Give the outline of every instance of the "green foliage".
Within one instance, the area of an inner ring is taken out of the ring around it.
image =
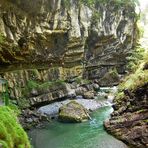
[[[3,148],[8,148],[8,146],[6,142],[2,140],[0,140],[0,147],[2,144]]]
[[[109,2],[113,2],[116,4],[114,5],[123,6],[121,5],[132,6],[139,5],[139,0],[109,0],[111,1],[107,0],[80,0],[80,2],[88,6],[91,6],[97,3],[104,4],[108,4]]]
[[[80,3],[83,3],[85,5],[89,6],[89,7],[96,3],[97,0],[80,0]]]
[[[99,19],[101,15],[98,11],[94,11],[92,15],[92,20],[93,24],[96,24],[98,19]]]
[[[124,81],[120,84],[120,88],[121,90],[126,89],[134,90],[135,89],[138,87],[145,85],[147,82],[148,84],[148,69],[144,69],[144,66],[147,62],[148,64],[148,52],[143,56],[143,60],[141,60],[141,61],[138,65],[138,69],[133,73],[132,73],[128,76],[126,77]]]
[[[127,6],[134,6],[139,5],[139,0],[114,0],[112,1],[116,2],[117,5],[121,5],[125,4]]]
[[[70,0],[62,0],[61,3],[61,5],[68,9],[70,8]]]
[[[0,81],[4,82],[2,84],[3,91],[2,89],[2,98],[6,106],[10,105],[9,104],[9,99],[8,88],[8,84],[7,80],[4,79]]]
[[[140,16],[140,19],[137,23],[138,28],[139,32],[139,37],[141,37],[142,38],[144,34],[144,29],[142,25],[141,27],[142,18]]]
[[[0,44],[4,42],[4,38],[3,34],[0,33]]]
[[[139,1],[137,0],[77,0],[76,3],[77,1],[79,5],[83,4],[89,7],[92,7],[93,5],[100,4],[107,4],[111,2],[113,2],[116,7],[123,6],[123,5],[126,6],[134,6],[139,5]],[[62,0],[62,5],[66,7],[67,8],[71,7],[70,6],[70,0]]]
[[[118,77],[119,76],[116,68],[111,69],[109,71],[109,75],[112,76],[113,79],[117,79]]]
[[[76,83],[79,84],[87,84],[91,82],[90,80],[84,79],[80,77],[77,77],[75,80]]]
[[[22,88],[22,95],[23,93],[24,97],[28,97],[28,96],[33,89],[35,89],[39,91],[47,90],[54,87],[59,85],[63,85],[65,82],[62,80],[51,81],[45,82],[39,82],[34,80],[30,80],[26,83],[28,84],[24,87],[26,88]],[[29,102],[25,99],[23,98],[19,98],[21,99],[17,102],[19,102],[19,106],[23,106],[21,107],[25,106],[27,107],[29,106]]]
[[[124,88],[133,90],[137,88],[138,87],[142,86],[147,83],[148,83],[148,71],[147,70],[145,71],[139,69],[133,74],[131,74],[127,77],[126,78],[124,82],[119,86],[123,89],[124,89]]]
[[[132,73],[125,77],[125,78],[121,84],[120,84],[118,88],[119,88],[119,91],[116,96],[116,102],[120,104],[121,104],[124,98],[126,98],[126,97],[123,91],[125,89],[127,89],[131,91],[136,90],[138,88],[143,86],[148,83],[148,71],[147,67],[145,70],[145,65],[148,64],[148,52],[145,52],[145,56],[143,53],[143,57],[142,60],[141,60],[137,62],[139,64],[136,66],[136,70],[132,72]]]
[[[17,119],[15,115],[15,112],[8,107],[3,107],[5,106],[1,107],[0,108],[0,146],[1,144],[3,148],[17,148],[21,147],[26,148],[30,148],[30,145],[27,135],[21,126],[17,121]]]
[[[17,108],[19,107],[14,104],[10,103],[8,107],[14,112],[16,116],[20,115],[21,111]]]
[[[29,80],[27,84],[27,88],[30,90],[34,88],[45,89],[43,88],[47,89],[45,88],[52,88],[50,87],[57,85],[62,84],[65,82],[62,80],[50,81],[42,83],[36,82],[38,81]]]
[[[36,81],[30,80],[29,80],[27,84],[27,87],[28,89],[37,88],[40,86]]]
[[[30,107],[30,103],[29,100],[24,97],[23,99],[23,97],[18,99],[18,104],[19,108],[23,109],[24,108],[29,108]],[[26,89],[25,89],[24,94],[27,98],[27,95],[29,91]]]
[[[144,52],[145,50],[141,47],[139,46],[135,49],[134,49],[131,55],[132,56],[127,57],[128,62],[127,69],[128,71],[133,72],[137,69],[139,64],[140,64],[143,59],[145,53]]]
[[[119,102],[123,99],[121,98],[124,98],[124,93],[122,92],[118,92],[116,95],[116,101]]]

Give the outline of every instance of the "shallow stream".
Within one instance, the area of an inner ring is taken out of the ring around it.
[[[104,129],[103,125],[103,121],[109,117],[113,110],[112,107],[108,106],[109,107],[103,107],[99,109],[92,113],[92,120],[82,123],[62,123],[55,121],[53,121],[45,126],[44,128],[38,129],[34,129],[29,132],[29,134],[33,148],[127,148],[127,146],[107,133]]]

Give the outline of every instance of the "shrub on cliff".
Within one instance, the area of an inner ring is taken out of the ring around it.
[[[138,87],[145,85],[147,82],[148,84],[148,68],[147,70],[146,66],[148,62],[148,52],[146,53],[145,54],[142,59],[144,59],[139,62],[139,64],[137,61],[138,66],[135,67],[138,67],[136,71],[133,73],[132,73],[128,76],[127,76],[123,82],[123,83],[120,84],[120,87],[122,90],[125,89],[133,90],[137,88]]]
[[[127,6],[132,6],[139,5],[139,0],[109,0],[111,1],[107,0],[77,0],[76,2],[80,3],[78,4],[83,4],[88,6],[89,7],[90,7],[97,4],[107,4],[111,2],[112,4],[112,2],[117,6],[124,6],[122,5]],[[68,0],[63,0],[62,3],[62,5],[66,6],[64,7],[69,7],[70,5],[70,1]]]
[[[5,148],[30,148],[30,145],[27,135],[21,126],[18,122],[15,114],[14,111],[9,108],[10,107],[2,106],[4,107],[0,107],[0,147]]]

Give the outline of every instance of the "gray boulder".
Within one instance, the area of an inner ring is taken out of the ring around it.
[[[65,122],[82,122],[87,120],[91,118],[90,117],[88,113],[88,110],[83,107],[84,106],[75,101],[71,101],[67,104],[62,106],[59,110],[59,117],[60,121]]]

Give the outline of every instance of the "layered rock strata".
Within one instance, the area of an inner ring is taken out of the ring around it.
[[[37,78],[40,83],[47,81],[52,81],[56,79],[65,80],[82,75],[88,79],[99,79],[112,70],[116,69],[118,73],[125,73],[126,57],[135,44],[137,33],[135,7],[132,2],[130,3],[118,3],[112,0],[106,3],[98,2],[92,5],[85,4],[77,0],[66,1],[66,0],[24,0],[1,0],[0,5],[0,70],[1,76],[7,79],[9,84],[10,94],[11,98],[24,98],[20,89],[25,87],[29,81],[34,81],[34,70],[37,71]],[[29,91],[37,96],[37,92],[33,92]]]
[[[116,101],[115,110],[110,120],[105,122],[105,126],[109,133],[113,134],[115,136],[123,141],[131,147],[136,148],[144,148],[148,147],[148,142],[147,144],[148,138],[148,92],[148,84],[143,85],[145,86],[141,86],[135,90],[131,92],[132,91],[125,90],[125,96],[120,100]]]

